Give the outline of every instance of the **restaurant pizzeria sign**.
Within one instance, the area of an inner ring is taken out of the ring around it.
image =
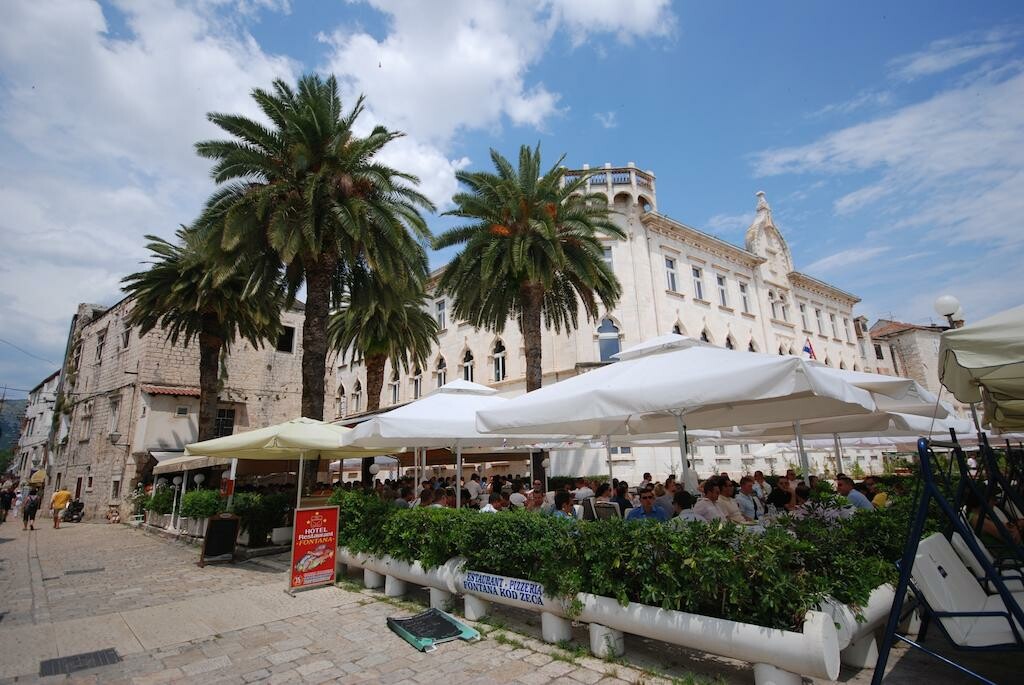
[[[292,553],[289,587],[291,591],[335,583],[336,570],[335,558],[336,554],[339,513],[339,506],[304,508],[296,509],[293,530]]]

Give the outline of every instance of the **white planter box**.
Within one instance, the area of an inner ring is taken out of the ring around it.
[[[200,519],[194,518],[185,518],[180,521],[179,527],[193,537],[204,537],[209,519],[205,518]]]
[[[271,534],[271,543],[277,545],[281,545],[290,544],[293,534],[293,527],[289,526],[290,527],[283,527],[273,528]]]

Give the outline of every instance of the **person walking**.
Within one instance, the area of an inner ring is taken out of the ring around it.
[[[0,494],[0,523],[5,522],[8,514],[12,508],[15,497],[13,486],[4,489]]]
[[[28,495],[24,500],[22,504],[22,508],[23,530],[34,530],[34,523],[37,512],[40,506],[41,501],[36,489],[34,488],[29,491]]]
[[[60,529],[60,521],[64,510],[68,505],[72,497],[66,486],[62,485],[52,494],[50,504],[53,521],[53,525],[54,529]]]

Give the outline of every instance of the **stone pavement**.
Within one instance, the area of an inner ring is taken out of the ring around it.
[[[126,527],[101,524],[66,524],[57,532],[44,523],[30,534],[9,523],[0,526],[0,683],[46,681],[146,684],[173,682],[239,683],[256,682],[429,683],[604,683],[751,683],[753,677],[747,665],[627,635],[627,662],[610,663],[587,656],[585,629],[579,628],[575,645],[555,646],[540,643],[538,615],[501,609],[486,625],[474,624],[486,635],[480,643],[447,642],[431,654],[419,654],[385,627],[385,617],[415,613],[427,601],[425,592],[408,597],[421,604],[388,600],[349,581],[289,597],[285,592],[285,558],[259,558],[245,563],[196,566],[197,549]],[[936,662],[902,649],[894,653],[886,683],[915,683],[926,677],[950,683],[972,682]],[[38,677],[40,660],[114,648],[123,661],[63,676]],[[998,683],[1018,680],[1022,663],[1018,655],[997,655],[980,664]],[[871,671],[844,671],[839,681],[858,685],[870,682]]]

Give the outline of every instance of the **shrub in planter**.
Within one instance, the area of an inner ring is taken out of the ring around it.
[[[224,511],[225,507],[225,501],[217,490],[207,489],[196,489],[183,494],[180,509],[181,516],[188,518],[205,519]]]
[[[293,502],[287,493],[235,493],[232,504],[232,512],[239,516],[241,520],[241,529],[249,534],[249,547],[258,547],[266,545],[268,536],[272,529],[283,525],[293,507]]]
[[[145,509],[156,514],[170,514],[174,505],[175,493],[170,487],[156,487],[145,505]]]

